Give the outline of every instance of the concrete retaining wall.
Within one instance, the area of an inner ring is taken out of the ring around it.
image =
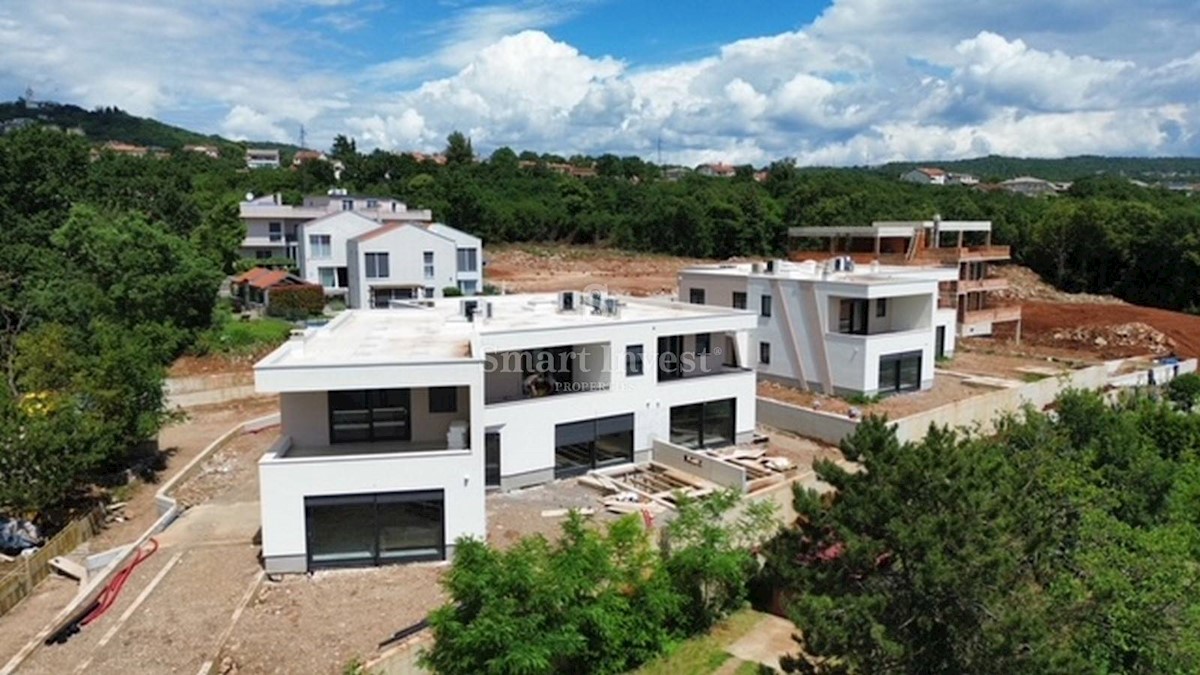
[[[806,408],[758,396],[756,406],[758,423],[835,445],[854,431],[858,422],[841,415],[836,415]]]
[[[734,488],[745,494],[747,487],[745,470],[733,464],[671,443],[654,439],[652,457],[654,461],[682,472],[700,477],[718,485]]]

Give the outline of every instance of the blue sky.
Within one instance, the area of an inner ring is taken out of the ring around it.
[[[995,153],[1027,156],[1200,154],[1200,0],[1140,0],[1135,9],[1118,0],[961,0],[951,4],[924,0],[740,1],[527,0],[520,2],[334,0],[41,0],[35,3],[0,0],[0,97],[13,98],[31,84],[39,97],[91,106],[112,105],[201,131],[241,138],[295,141],[302,123],[312,146],[325,147],[338,132],[353,135],[364,148],[437,150],[454,128],[465,131],[485,153],[501,145],[567,154],[613,152],[653,157],[660,137],[666,161],[692,164],[704,161],[764,163],[789,156],[804,164],[870,164],[901,159],[942,159]]]

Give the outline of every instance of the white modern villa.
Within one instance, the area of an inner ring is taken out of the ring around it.
[[[281,205],[278,194],[241,203],[241,215],[248,228],[242,251],[243,256],[263,258],[282,257],[296,261],[301,279],[324,287],[328,296],[345,296],[348,306],[356,308],[386,307],[391,300],[442,297],[446,288],[457,288],[463,295],[474,295],[482,291],[482,239],[434,221],[429,210],[411,211],[398,200],[336,194],[306,198],[303,206]]]
[[[699,305],[748,309],[759,315],[751,334],[751,362],[764,379],[832,394],[881,394],[926,389],[933,385],[935,360],[954,352],[955,310],[939,302],[939,283],[957,280],[958,268],[867,265],[857,265],[847,256],[821,261],[791,262],[776,260],[763,263],[698,266],[683,270],[679,276],[679,300]]]
[[[295,336],[255,366],[256,388],[280,394],[281,438],[260,461],[262,552],[268,573],[300,572],[325,567],[445,559],[459,536],[486,537],[484,492],[529,486],[602,468],[648,460],[656,440],[690,448],[720,446],[750,439],[755,429],[755,372],[750,334],[760,323],[754,312],[714,306],[570,292],[563,293],[394,302],[388,311],[348,310],[329,323]]]

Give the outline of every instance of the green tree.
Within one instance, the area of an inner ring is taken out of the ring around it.
[[[447,159],[447,164],[451,166],[469,165],[473,164],[475,157],[471,142],[464,134],[456,130],[451,133],[447,138],[447,144],[444,153]]]

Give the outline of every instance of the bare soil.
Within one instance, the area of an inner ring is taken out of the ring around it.
[[[639,296],[674,294],[677,287],[677,273],[683,268],[717,261],[621,251],[585,246],[544,245],[490,247],[485,275],[486,282],[500,287],[507,292],[544,292],[562,290],[581,290],[592,285],[604,286],[610,292]]]
[[[995,297],[1008,301],[1019,303],[1034,301],[1076,304],[1127,304],[1114,296],[1080,293],[1069,293],[1059,290],[1042,279],[1038,274],[1027,268],[1017,265],[1000,265],[993,268],[993,276],[1008,280],[1010,288],[994,293]]]
[[[203,356],[182,356],[173,363],[168,372],[168,376],[174,378],[201,375],[230,373],[251,371],[254,364],[275,348],[271,347],[263,350],[259,353],[236,355],[210,354]]]
[[[560,534],[565,517],[542,517],[542,512],[548,510],[594,508],[596,513],[589,517],[591,521],[600,525],[616,520],[618,516],[603,510],[601,493],[578,483],[573,479],[511,492],[490,495],[487,500],[488,539],[491,544],[505,548],[530,535],[539,534],[553,540]]]
[[[1144,324],[1169,339],[1170,350],[1182,357],[1200,357],[1200,316],[1126,304],[1116,305],[1028,302],[1022,306],[1022,340],[1037,344],[1052,344],[1076,349],[1105,358],[1120,358],[1154,353],[1155,336],[1148,332],[1148,339],[1126,345],[1117,333],[1126,331],[1130,324]],[[1072,331],[1083,328],[1091,329],[1080,340],[1072,338]],[[1095,343],[1095,337],[1105,337],[1105,345]]]
[[[985,388],[964,384],[964,378],[939,373],[935,376],[934,385],[930,390],[885,397],[875,403],[861,404],[850,403],[843,399],[770,382],[760,381],[757,388],[759,396],[837,415],[849,415],[853,408],[861,414],[885,415],[892,419],[897,419],[990,391]]]

